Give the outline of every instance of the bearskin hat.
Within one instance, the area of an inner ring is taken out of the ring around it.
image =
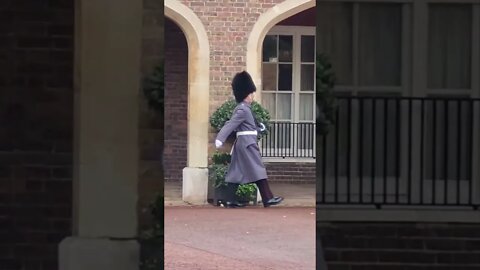
[[[232,85],[233,93],[237,102],[239,103],[243,101],[249,94],[254,92],[256,91],[256,87],[249,73],[245,72],[247,71],[243,71],[241,72],[236,74],[233,79],[232,81]]]

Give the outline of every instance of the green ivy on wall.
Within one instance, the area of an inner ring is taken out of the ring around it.
[[[325,54],[318,54],[316,61],[317,66],[316,69],[316,98],[317,110],[318,110],[316,122],[317,122],[317,129],[316,131],[318,135],[324,135],[328,134],[331,128],[335,123],[335,114],[337,107],[336,99],[333,92],[333,88],[335,84],[336,79],[334,71],[331,63],[328,58]]]
[[[158,112],[163,113],[164,107],[164,69],[163,62],[154,68],[153,72],[149,76],[145,78],[143,88],[143,92],[148,102],[149,106]]]

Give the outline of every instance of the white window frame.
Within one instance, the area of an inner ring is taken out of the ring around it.
[[[301,85],[301,36],[304,35],[316,36],[316,27],[306,26],[287,26],[279,25],[274,27],[265,35],[281,35],[292,36],[293,41],[292,48],[292,102],[291,100],[292,115],[291,119],[292,123],[315,123],[316,107],[314,103],[313,108],[313,120],[299,120],[300,97],[301,93],[312,94],[315,96],[316,80],[314,80],[314,87],[313,91],[300,91]],[[262,159],[266,162],[315,162],[315,159],[298,157],[272,158],[271,157]],[[312,150],[306,149],[304,150],[298,149],[298,151],[305,151],[307,152],[316,151],[316,137],[313,133],[313,141],[314,141]],[[271,153],[282,153],[283,148],[273,148]],[[262,95],[265,93],[276,94],[282,91],[266,91],[262,89]],[[293,139],[293,144],[291,148],[297,149],[297,141]],[[314,71],[316,68],[316,63],[314,58],[313,66],[314,64]],[[288,121],[284,119],[274,120],[279,121]],[[314,48],[316,49],[316,37],[315,39],[315,44]],[[277,104],[275,104],[276,108],[277,110]]]

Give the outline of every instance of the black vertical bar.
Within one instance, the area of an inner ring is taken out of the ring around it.
[[[335,141],[335,173],[335,202],[338,202],[338,184],[339,178],[339,153],[338,155],[339,141],[340,138],[339,133],[339,127],[338,123],[339,115],[339,111],[337,108],[335,115]]]
[[[314,134],[313,123],[310,123],[308,126],[309,129],[308,130],[310,138],[307,145],[305,146],[308,146],[308,149],[312,149],[311,155],[310,157],[314,158],[315,156],[314,151],[313,153],[314,147]],[[309,152],[310,154],[310,151]]]
[[[273,127],[274,132],[274,136],[271,137],[271,138],[273,141],[271,145],[273,145],[273,147],[271,147],[270,152],[271,155],[277,157],[278,154],[275,154],[275,150],[276,152],[279,147],[278,146],[278,124],[276,121],[274,124],[274,129]],[[273,150],[273,155],[272,153]]]
[[[296,136],[295,140],[297,144],[296,151],[296,153],[294,153],[295,157],[299,157],[301,154],[301,153],[300,149],[299,144],[302,144],[303,147],[305,144],[305,142],[302,142],[301,139],[302,132],[305,132],[304,127],[305,124],[299,124],[297,125],[296,126]],[[307,132],[308,136],[312,136],[312,134]]]
[[[290,156],[297,157],[296,154],[298,147],[299,149],[298,142],[296,139],[297,138],[298,126],[302,124],[298,123],[293,123],[291,122],[289,126],[294,131],[290,130],[290,134],[291,134],[290,140],[293,144],[290,148]],[[294,146],[297,145],[296,147]]]
[[[276,123],[272,122],[270,127],[269,128],[269,132],[267,136],[268,146],[267,151],[265,151],[269,153],[269,156],[271,156],[271,150],[272,146],[271,142],[272,138],[272,134],[274,134],[273,132],[275,124]]]
[[[424,122],[425,114],[425,100],[423,97],[421,100],[421,124],[420,147],[420,200],[421,204],[424,204],[424,128],[425,120]]]
[[[360,111],[359,114],[360,120],[359,129],[359,156],[358,160],[359,164],[359,197],[360,203],[363,203],[363,104],[364,100],[361,98],[358,99],[359,103],[359,107]]]
[[[304,154],[302,154],[306,157],[308,157],[308,153],[309,153],[308,149],[309,149],[308,147],[311,135],[310,130],[310,123],[305,123],[298,127],[297,128],[302,130],[302,132],[305,132],[306,140],[301,142],[302,146],[304,150]],[[298,146],[298,141],[297,144]]]
[[[433,135],[432,142],[432,204],[435,205],[436,197],[436,150],[437,140],[436,135],[437,127],[436,123],[437,119],[437,103],[435,99],[432,99],[433,105],[433,128],[432,137]]]
[[[310,153],[309,149],[310,141],[312,136],[311,135],[311,124],[309,123],[307,123],[304,130],[303,126],[302,129],[305,133],[306,131],[307,139],[305,142],[302,142],[303,146],[305,149],[305,156],[308,157],[309,157],[309,153]]]
[[[387,154],[387,150],[388,146],[387,142],[388,138],[388,121],[387,123],[388,117],[388,110],[387,106],[388,102],[388,99],[384,99],[384,110],[383,114],[384,120],[384,131],[383,129],[384,137],[384,141],[383,148],[384,146],[383,157],[383,168],[384,172],[383,187],[383,204],[387,203]]]
[[[461,153],[462,131],[461,110],[462,112],[461,105],[462,101],[458,99],[457,104],[457,147],[456,151],[457,155],[456,158],[457,162],[456,166],[457,180],[456,192],[457,190],[456,198],[456,202],[458,206],[460,203],[460,193],[461,165]]]
[[[400,110],[401,112],[400,104],[400,100],[398,97],[396,100],[396,136],[395,134],[396,142],[396,151],[395,149],[396,155],[396,163],[395,161],[396,167],[396,185],[395,189],[396,195],[395,193],[396,198],[396,202],[398,205],[399,201],[399,192],[400,186],[399,188],[400,168],[400,137],[401,139],[400,132],[400,120],[401,122],[400,115]]]
[[[288,122],[284,122],[286,123],[283,123],[284,129],[283,128],[284,140],[284,144],[285,146],[289,145],[288,137],[288,129],[287,129],[289,126]],[[285,147],[284,148],[284,156],[287,157],[289,156],[289,148]]]
[[[308,131],[307,135],[308,141],[304,144],[305,146],[305,150],[310,149],[310,145],[311,146],[313,151],[313,137],[311,131],[312,133],[312,123],[308,123],[310,124],[307,124],[306,129]],[[306,155],[308,156],[306,157],[312,157],[313,158],[315,156],[312,151],[312,153],[311,156]],[[308,150],[308,153],[310,153],[310,150]]]
[[[327,150],[327,137],[326,135],[322,135],[321,134],[323,143],[322,148],[323,151],[322,156],[322,202],[325,203],[326,201],[326,173],[327,167],[326,169]]]
[[[282,137],[281,135],[282,149],[282,157],[286,157],[286,152],[285,154],[286,149],[285,136],[285,122],[282,122],[281,125],[281,131]]]
[[[448,195],[447,191],[448,185],[448,158],[447,160],[448,154],[448,120],[449,110],[448,105],[449,107],[448,101],[446,98],[444,101],[445,110],[444,111],[444,150],[444,158],[443,162],[444,170],[444,205],[448,204]]]
[[[292,142],[294,143],[292,144],[297,146],[293,148],[293,156],[296,157],[302,157],[301,147],[304,142],[304,131],[303,129],[306,124],[307,123],[292,123],[291,125],[294,130],[294,134]]]
[[[409,99],[408,102],[409,111],[408,118],[408,189],[407,187],[408,204],[411,204],[412,190],[412,131],[412,99]]]
[[[375,143],[376,120],[376,98],[372,98],[372,138],[371,143],[372,141],[371,160],[371,202],[374,203],[375,201],[375,150]]]
[[[278,136],[279,148],[280,152],[279,150],[279,156],[282,157],[283,157],[283,140],[282,127],[283,123],[279,122],[278,125]]]
[[[468,126],[469,129],[468,134],[470,135],[469,140],[469,144],[467,145],[468,153],[468,158],[470,166],[466,165],[467,169],[469,185],[469,199],[468,201],[469,205],[473,205],[472,196],[473,189],[472,184],[472,179],[473,159],[473,150],[472,152],[473,144],[473,133],[474,117],[473,112],[474,108],[473,104],[474,100],[470,100],[468,101],[470,105],[469,107],[470,111],[469,110],[470,123]]]
[[[310,146],[311,144],[313,158],[316,158],[315,143],[315,123],[312,123],[311,126],[311,131],[310,131],[312,135],[313,135],[311,139],[311,143]]]
[[[309,123],[301,123],[303,124],[298,124],[296,128],[297,132],[299,132],[297,135],[297,151],[296,156],[301,156],[305,157],[306,155],[306,145],[309,139],[310,135],[310,131],[308,128]],[[306,139],[301,139],[302,135],[304,137],[306,137]],[[303,152],[299,150],[304,150]],[[302,148],[298,147],[301,146]]]
[[[292,156],[294,157],[298,157],[299,145],[299,140],[300,142],[304,142],[306,141],[302,141],[301,137],[302,135],[301,130],[305,124],[301,123],[294,123],[292,124],[293,128],[293,143]],[[294,146],[297,145],[297,147]],[[299,133],[300,131],[300,135]]]
[[[284,157],[284,153],[283,136],[283,123],[281,122],[279,123],[278,124],[279,139],[280,151],[280,156],[283,157]]]
[[[352,134],[351,129],[351,125],[352,121],[351,116],[351,106],[352,102],[351,98],[348,98],[348,102],[347,107],[348,105],[347,126],[347,135],[348,133],[347,140],[347,153],[346,157],[347,161],[347,202],[350,203],[351,199],[351,167],[350,163],[351,159],[351,138]]]
[[[265,140],[267,142],[266,147],[266,153],[269,153],[268,155],[271,155],[271,153],[268,152],[271,152],[271,138],[273,133],[273,129],[274,123],[272,122],[269,128],[269,130],[267,134],[267,136]]]

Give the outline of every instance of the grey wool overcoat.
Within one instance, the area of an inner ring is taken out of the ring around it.
[[[233,146],[233,150],[230,163],[226,177],[225,182],[231,183],[244,184],[267,178],[267,173],[260,154],[256,135],[241,135],[243,136],[238,136]],[[222,142],[225,142],[228,136],[234,131],[255,131],[260,132],[260,128],[256,124],[253,114],[251,110],[251,105],[245,102],[241,102],[236,107],[233,112],[230,120],[228,120],[219,132],[216,139]]]

